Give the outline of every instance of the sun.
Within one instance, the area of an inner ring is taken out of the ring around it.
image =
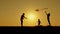
[[[35,20],[35,16],[36,17],[34,13],[30,13],[29,15],[28,13],[28,19],[31,20]]]
[[[34,20],[35,16],[34,14],[30,14],[29,18],[30,20]]]

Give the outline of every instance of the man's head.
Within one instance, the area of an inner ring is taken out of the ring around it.
[[[25,13],[22,14],[25,15]]]

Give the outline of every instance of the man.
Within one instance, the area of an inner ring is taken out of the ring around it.
[[[21,16],[21,20],[20,18],[21,22],[21,26],[23,26],[23,20],[25,17],[26,19],[25,14],[24,12]]]
[[[47,14],[46,10],[45,12],[47,16],[47,18],[49,25],[50,26],[51,26],[50,21],[50,13]]]

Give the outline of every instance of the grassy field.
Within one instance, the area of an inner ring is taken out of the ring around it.
[[[26,26],[22,27],[18,26],[0,26],[0,31],[9,31],[22,32],[51,32],[49,31],[54,32],[60,31],[60,26]]]

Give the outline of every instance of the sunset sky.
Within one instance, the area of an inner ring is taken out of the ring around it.
[[[23,12],[24,14],[25,12],[25,17],[26,15],[27,19],[24,19],[24,26],[37,26],[37,22],[38,24],[37,20],[40,19],[41,21],[41,25],[45,26],[49,25],[47,20],[45,12],[43,11],[46,11],[41,9],[45,8],[49,8],[46,10],[48,14],[49,11],[51,15],[50,16],[50,21],[52,26],[60,26],[60,0],[0,0],[0,26],[21,26],[20,22],[20,18]],[[37,9],[39,9],[39,11],[34,11]]]

